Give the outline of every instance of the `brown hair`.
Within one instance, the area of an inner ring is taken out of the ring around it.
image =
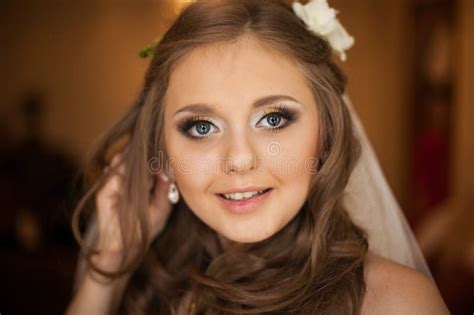
[[[106,178],[100,173],[107,163],[115,145],[123,143],[126,151],[124,161],[127,165],[120,220],[126,257],[118,273],[104,274],[114,277],[127,272],[133,272],[120,304],[119,312],[130,314],[174,314],[186,291],[192,291],[195,298],[197,314],[234,314],[238,313],[355,314],[359,312],[365,291],[363,260],[368,248],[367,235],[351,221],[342,203],[344,189],[360,153],[360,145],[354,134],[350,114],[342,98],[346,83],[345,76],[331,58],[332,50],[327,42],[306,29],[305,25],[294,13],[290,5],[283,0],[212,0],[194,2],[182,12],[154,49],[154,54],[146,74],[143,89],[130,111],[104,135],[91,157],[85,172],[87,192],[75,209],[72,223],[75,236],[81,246],[86,247],[80,235],[80,215],[83,209],[93,214],[94,208],[85,206]],[[320,115],[320,137],[318,141],[321,163],[319,170],[312,178],[307,199],[297,215],[280,231],[268,239],[223,250],[216,233],[196,217],[182,199],[176,204],[164,230],[147,246],[148,234],[146,220],[148,196],[146,181],[149,172],[148,161],[159,156],[158,165],[164,166],[166,158],[163,139],[164,99],[170,74],[180,59],[195,48],[206,44],[235,42],[243,35],[252,37],[273,51],[282,54],[300,66],[313,92]],[[131,246],[135,240],[137,222],[143,236],[141,248]],[[88,248],[86,257],[88,262],[93,251]]]

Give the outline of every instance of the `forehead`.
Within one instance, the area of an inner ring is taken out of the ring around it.
[[[166,99],[167,103],[175,109],[196,102],[204,102],[214,104],[224,104],[235,105],[245,103],[250,104],[256,99],[263,95],[282,94],[293,96],[303,103],[303,98],[307,101],[312,95],[305,77],[295,61],[274,50],[267,47],[252,39],[241,39],[234,43],[213,44],[196,48],[184,57],[177,65],[171,74]]]

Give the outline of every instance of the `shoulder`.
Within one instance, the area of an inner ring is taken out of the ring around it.
[[[366,257],[365,264],[365,270],[366,292],[361,311],[361,315],[382,314],[428,314],[432,315],[437,314],[450,314],[444,303],[436,286],[431,279],[426,276],[422,273],[410,268],[384,258],[369,251]]]

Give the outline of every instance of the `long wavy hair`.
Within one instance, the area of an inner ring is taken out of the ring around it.
[[[155,48],[140,94],[129,111],[100,140],[89,156],[84,172],[85,193],[74,210],[72,221],[73,232],[85,255],[88,266],[108,277],[115,278],[126,273],[132,274],[117,308],[121,314],[175,314],[186,292],[193,292],[196,314],[359,314],[365,291],[364,272],[364,258],[368,248],[367,236],[364,231],[353,223],[343,205],[344,190],[360,153],[360,144],[355,136],[350,113],[342,97],[345,91],[346,77],[331,58],[332,52],[328,42],[307,30],[305,25],[294,13],[290,5],[284,0],[212,0],[194,2],[183,10]],[[270,50],[282,54],[299,66],[313,92],[320,116],[319,158],[321,162],[318,172],[312,175],[307,199],[297,215],[282,229],[271,237],[262,241],[223,249],[216,232],[202,222],[182,199],[175,205],[165,228],[152,242],[148,243],[147,209],[149,197],[147,186],[151,160],[155,161],[155,167],[165,167],[167,155],[163,145],[164,98],[173,69],[182,58],[195,48],[203,45],[236,42],[242,35],[251,36]],[[113,154],[119,150],[126,151],[123,161],[127,166],[124,192],[121,196],[120,223],[126,255],[118,271],[109,274],[93,264],[90,258],[96,251],[82,237],[83,224],[96,210],[91,201],[109,175],[101,173]],[[141,246],[132,246],[140,235]]]

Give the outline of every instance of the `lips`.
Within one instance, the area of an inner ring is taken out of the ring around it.
[[[262,189],[265,191],[261,194],[257,195],[245,200],[233,200],[227,199],[221,194],[216,194],[217,197],[221,205],[227,210],[235,214],[243,214],[247,213],[252,212],[260,208],[264,203],[272,194],[273,188]]]

